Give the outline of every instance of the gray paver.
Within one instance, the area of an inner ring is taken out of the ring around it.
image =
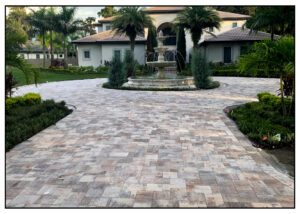
[[[247,139],[238,130],[235,125],[223,112],[224,107],[257,100],[256,94],[263,91],[275,92],[279,85],[279,79],[266,79],[218,77],[222,87],[213,90],[153,92],[147,91],[127,91],[103,89],[99,85],[107,80],[101,79],[59,82],[42,84],[37,87],[33,86],[20,87],[15,96],[29,92],[39,92],[43,99],[65,100],[67,104],[76,106],[76,110],[70,115],[17,146],[6,154],[6,207],[13,207],[107,207],[262,207],[294,207],[294,179],[270,165],[262,156],[259,149],[253,147]]]

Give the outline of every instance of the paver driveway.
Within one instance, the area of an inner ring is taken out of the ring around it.
[[[6,207],[22,206],[31,207],[35,206],[50,207],[72,207],[83,206],[102,207],[106,206],[115,207],[163,207],[167,206],[178,207],[294,207],[294,180],[271,165],[261,154],[236,128],[232,121],[226,117],[222,110],[227,106],[255,100],[256,94],[261,91],[277,91],[279,81],[275,79],[226,78],[218,77],[223,86],[215,90],[174,92],[125,91],[104,89],[96,85],[105,81],[104,79],[85,80],[43,84],[36,88],[32,86],[20,87],[17,94],[33,91],[39,92],[44,99],[64,100],[77,108],[73,113],[57,123],[17,146],[6,154]]]

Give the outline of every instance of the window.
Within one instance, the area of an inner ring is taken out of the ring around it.
[[[62,53],[61,55],[60,53],[59,57],[63,57]]]
[[[40,59],[40,54],[36,54],[36,59]]]
[[[213,32],[214,30],[214,28],[213,27],[209,27],[209,32]]]
[[[238,27],[237,26],[237,22],[233,22],[232,24],[232,28]]]
[[[121,58],[121,50],[114,50],[114,56],[120,58]]]
[[[84,58],[86,59],[90,59],[90,51],[84,51]]]
[[[231,47],[224,47],[224,63],[231,63]]]
[[[110,30],[111,29],[111,25],[106,25],[106,30]]]

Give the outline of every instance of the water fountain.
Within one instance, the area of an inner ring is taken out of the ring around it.
[[[166,69],[174,66],[176,68],[176,61],[165,61],[165,53],[169,49],[162,44],[164,40],[171,36],[163,36],[162,30],[160,31],[157,38],[158,42],[158,47],[154,48],[156,53],[158,53],[158,60],[154,61],[146,62],[147,65],[153,67],[157,68],[157,72],[155,76],[146,77],[128,78],[128,82],[122,85],[125,88],[130,88],[153,89],[194,89],[195,87],[194,82],[192,77],[181,77],[176,75],[176,69],[174,73],[169,71],[175,69]]]

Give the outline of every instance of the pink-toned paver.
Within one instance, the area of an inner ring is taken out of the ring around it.
[[[256,100],[256,93],[263,91],[275,92],[278,88],[279,79],[231,78],[220,77],[216,79],[222,83],[219,89],[196,91],[174,91],[162,92],[113,90],[100,88],[99,84],[106,81],[102,79],[71,81],[42,84],[37,87],[31,86],[20,87],[16,95],[31,91],[41,93],[43,99],[65,100],[68,105],[76,106],[76,110],[65,118],[17,146],[6,154],[6,207],[180,207],[294,207],[294,179],[275,167],[262,154],[261,149],[254,148],[244,135],[239,132],[234,124],[223,112],[224,107]]]

